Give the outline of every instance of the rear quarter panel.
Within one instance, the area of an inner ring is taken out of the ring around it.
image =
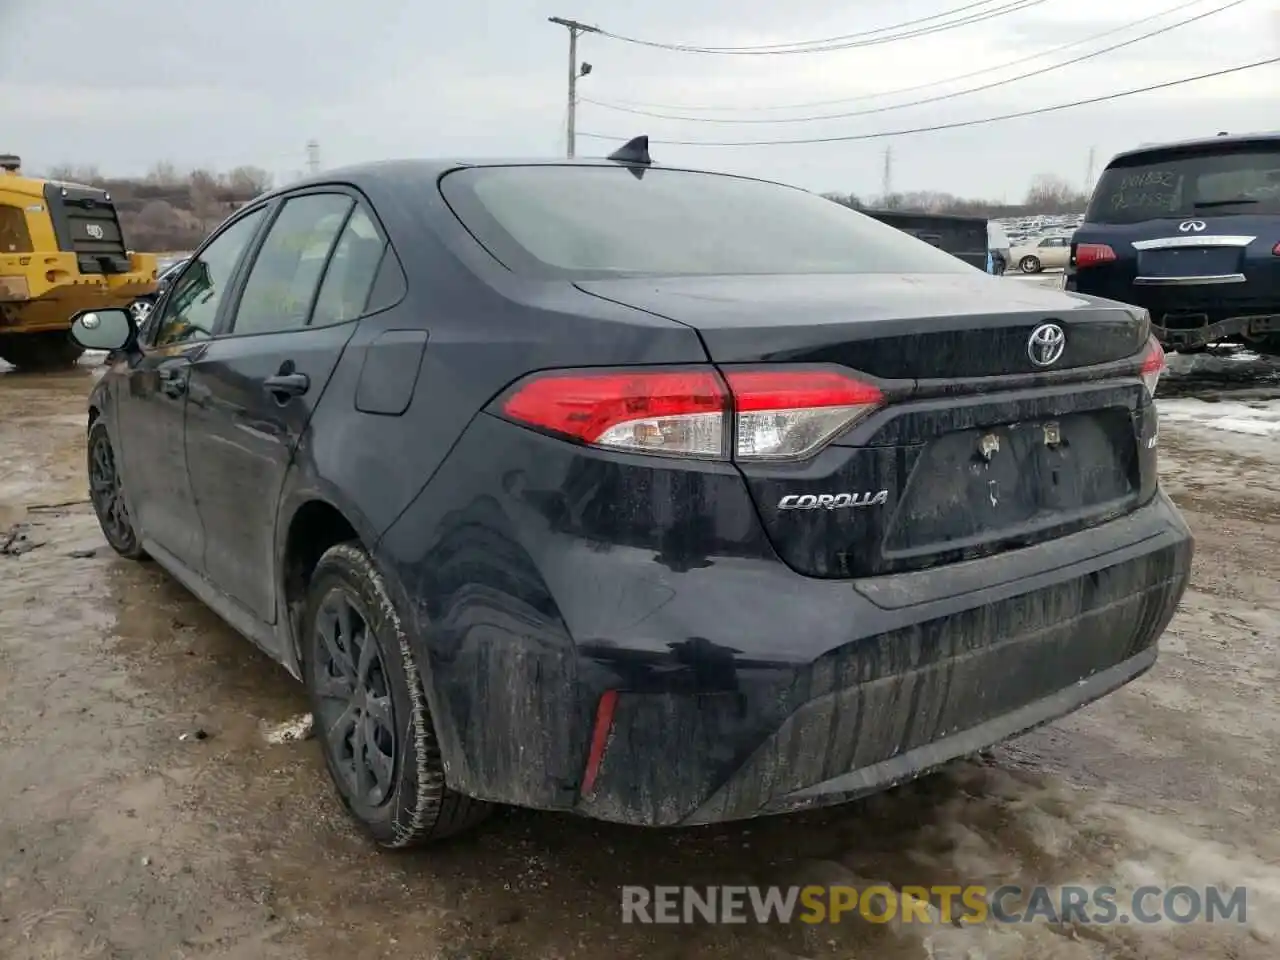
[[[684,326],[629,308],[587,297],[565,282],[528,282],[513,276],[476,245],[440,198],[435,182],[366,189],[408,279],[406,296],[397,306],[361,320],[343,355],[309,431],[307,452],[317,478],[343,491],[379,535],[431,477],[472,418],[502,388],[530,371],[559,366],[700,362],[706,358],[696,334]],[[429,337],[413,394],[402,414],[361,413],[356,404],[361,378],[376,378],[379,352],[372,348],[381,335],[398,330],[426,330]]]

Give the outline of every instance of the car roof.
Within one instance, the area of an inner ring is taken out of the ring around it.
[[[265,194],[263,198],[337,181],[394,188],[408,181],[420,182],[435,179],[456,169],[519,166],[571,166],[585,168],[620,167],[640,166],[611,160],[606,157],[568,158],[540,158],[449,159],[445,158],[393,159],[356,164],[330,170],[296,181]],[[664,169],[731,177],[784,186],[792,186],[777,181],[685,166],[665,166],[650,162],[644,169]]]
[[[1280,131],[1264,131],[1260,132],[1237,134],[1227,134],[1161,143],[1149,143],[1117,154],[1109,161],[1108,166],[1123,160],[1148,154],[1169,151],[1196,151],[1206,147],[1225,146],[1259,143],[1280,143]]]

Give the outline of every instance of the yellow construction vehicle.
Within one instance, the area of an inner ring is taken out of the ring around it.
[[[126,249],[118,217],[109,193],[96,188],[22,176],[17,156],[0,155],[0,358],[20,368],[43,369],[73,365],[83,350],[68,337],[72,316],[85,308],[128,307],[138,298],[152,294],[156,289],[157,261],[154,255],[133,253]]]

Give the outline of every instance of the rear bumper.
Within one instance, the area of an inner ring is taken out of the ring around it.
[[[680,699],[621,693],[594,794],[579,801],[579,812],[606,819],[655,824],[693,824],[745,818],[841,802],[877,791],[1069,713],[1143,673],[1156,659],[1156,644],[1186,587],[1193,547],[1188,530],[1163,495],[1135,515],[1053,543],[963,565],[956,571],[933,570],[863,581],[878,603],[898,613],[901,627],[858,637],[793,670],[773,692],[786,706],[771,717],[767,706],[751,711],[743,693]],[[732,767],[716,761],[726,741],[717,731],[734,729],[733,706],[756,713],[759,739]],[[1016,564],[1031,570],[1056,552],[1064,563],[1037,575],[1006,580]]]
[[[790,791],[774,795],[751,811],[740,799],[756,795],[753,771],[743,770],[682,822],[689,825],[761,815],[774,814],[846,802],[875,793],[919,776],[954,759],[970,755],[1070,713],[1132,681],[1154,665],[1158,653],[1154,643],[1129,658],[1035,700],[983,719],[941,738]],[[841,713],[867,711],[861,700],[874,698],[875,691],[855,688],[810,704],[792,716],[765,746],[765,765],[784,759],[785,745],[838,728]],[[909,724],[911,718],[891,704],[880,726],[893,727]],[[919,673],[896,682],[928,683],[930,678]],[[1007,681],[1016,682],[1020,676],[1014,673]],[[999,664],[985,663],[987,670]]]
[[[1260,295],[1253,294],[1242,299],[1233,284],[1181,286],[1132,286],[1128,280],[1101,282],[1090,278],[1087,270],[1083,284],[1079,272],[1069,266],[1064,279],[1064,289],[1120,300],[1148,310],[1152,318],[1152,331],[1166,349],[1192,349],[1235,337],[1257,337],[1280,332],[1280,294],[1270,287]]]
[[[773,554],[740,476],[730,466],[681,464],[671,472],[585,451],[481,417],[426,490],[377,545],[379,563],[401,590],[451,788],[482,799],[633,824],[667,826],[739,819],[838,802],[886,787],[1074,710],[1143,672],[1155,659],[1156,642],[1186,589],[1194,543],[1184,522],[1163,493],[1125,517],[1036,545],[946,566],[851,581],[800,577]],[[681,504],[698,504],[697,541],[689,540],[690,520],[673,514]],[[600,725],[598,706],[609,691],[613,715]]]
[[[1237,316],[1198,326],[1185,328],[1165,327],[1153,322],[1152,330],[1165,348],[1174,350],[1199,347],[1233,337],[1241,336],[1252,337],[1280,331],[1280,304],[1277,304],[1275,315],[1259,315]],[[1209,320],[1210,315],[1206,314],[1204,319]]]

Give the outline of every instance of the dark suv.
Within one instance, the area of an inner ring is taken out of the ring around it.
[[[1280,133],[1217,137],[1137,149],[1118,155],[1108,164],[1095,189],[1083,224],[1074,236],[1065,289],[1103,296],[1149,309],[1155,333],[1168,349],[1195,349],[1217,341],[1240,339],[1269,352],[1280,352]]]

